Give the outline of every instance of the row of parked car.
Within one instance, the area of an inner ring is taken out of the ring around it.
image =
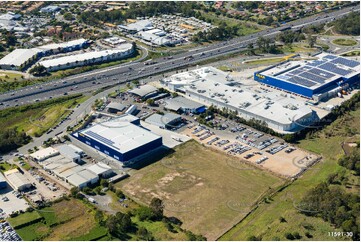
[[[20,237],[11,226],[5,219],[6,215],[0,207],[0,241],[20,241],[22,240]]]

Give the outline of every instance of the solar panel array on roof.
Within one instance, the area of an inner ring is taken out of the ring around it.
[[[318,66],[325,63],[325,61],[319,60],[315,60],[307,64],[309,66]]]
[[[324,58],[329,59],[333,60],[331,59],[336,59],[337,57],[338,56],[329,55],[325,55],[327,56],[324,56]]]
[[[349,67],[357,67],[355,66],[359,65],[359,63],[355,61],[343,58],[338,58],[331,61],[331,63],[337,64],[341,64],[346,66]]]
[[[318,67],[320,68],[324,70],[326,70],[340,75],[344,75],[343,76],[348,74],[352,72],[352,71],[347,70],[339,68],[335,65],[331,63],[328,63],[324,64]]]
[[[315,85],[315,83],[307,80],[303,78],[296,76],[293,77],[288,80],[288,81],[298,84],[305,86],[310,87]]]
[[[315,74],[319,76],[322,76],[326,78],[327,79],[328,79],[335,76],[334,74],[321,70],[317,68],[314,68],[312,69],[308,72]]]
[[[303,77],[312,81],[319,83],[322,83],[320,84],[324,83],[325,78],[314,75],[309,72],[304,72],[298,75],[301,77]]]
[[[104,143],[117,149],[119,149],[113,145],[114,143],[114,142],[98,134],[93,132],[94,131],[86,131],[85,134]]]

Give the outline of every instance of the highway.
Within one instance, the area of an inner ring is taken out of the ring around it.
[[[264,30],[254,34],[235,38],[231,40],[209,45],[203,48],[192,49],[187,52],[175,55],[171,57],[167,57],[156,59],[156,64],[147,65],[143,62],[134,62],[108,68],[96,70],[64,78],[25,87],[18,90],[0,94],[0,109],[28,104],[62,96],[78,93],[83,93],[112,85],[125,83],[129,81],[151,76],[180,68],[194,65],[199,62],[211,59],[216,57],[238,52],[247,49],[247,45],[251,43],[255,44],[259,37],[263,37],[274,38],[283,30],[287,28],[294,30],[298,30],[305,26],[320,24],[328,22],[342,17],[352,11],[359,11],[359,6],[349,7],[328,13],[324,13],[301,19],[285,24],[280,27],[271,29]]]

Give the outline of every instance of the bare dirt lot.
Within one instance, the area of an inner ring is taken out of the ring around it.
[[[140,202],[149,204],[153,197],[160,197],[165,202],[165,215],[179,218],[183,223],[182,227],[205,236],[210,240],[215,240],[243,218],[254,204],[262,195],[283,184],[283,180],[264,171],[243,164],[236,168],[230,165],[235,158],[205,147],[195,141],[190,141],[175,148],[174,153],[153,164],[136,171],[128,178],[115,185],[120,188],[133,199]]]

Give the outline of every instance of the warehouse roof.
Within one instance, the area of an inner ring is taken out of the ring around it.
[[[1,59],[0,60],[0,65],[9,65],[20,66],[26,62],[28,60],[32,58],[38,53],[40,52],[40,50],[36,48],[32,48],[34,49],[16,49]]]
[[[65,144],[63,145],[57,146],[56,148],[60,153],[61,155],[66,157],[72,160],[74,159],[78,159],[80,158],[80,154],[77,153],[77,150],[74,149],[70,146]]]
[[[164,127],[171,124],[180,118],[182,116],[175,114],[171,113],[167,113],[164,115],[156,114],[156,113],[145,119],[145,122],[155,125],[159,127]]]
[[[107,108],[114,109],[119,111],[123,111],[126,107],[126,106],[120,103],[116,102],[112,102],[110,103],[105,107]]]
[[[54,169],[53,171],[56,175],[61,176],[62,176],[62,173],[65,172],[65,171],[75,167],[80,166],[74,162],[70,162],[65,164],[64,164]]]
[[[255,92],[250,91],[246,88],[243,88],[231,86],[212,81],[207,80],[205,81],[200,81],[194,82],[192,87],[185,87],[186,91],[195,95],[200,96],[231,107],[242,110],[246,114],[250,114],[256,117],[267,119],[283,124],[289,124],[296,120],[312,113],[312,110],[302,102],[289,98],[277,93],[269,92],[261,92],[263,91]]]
[[[167,105],[166,104],[165,108],[170,110],[177,111],[181,108],[190,109],[198,109],[204,107],[204,105],[199,103],[185,98],[180,96],[170,99],[166,101]]]
[[[143,85],[138,87],[128,91],[128,92],[139,96],[142,97],[149,95],[149,94],[157,92],[158,90],[157,88],[151,85]]]
[[[37,47],[38,49],[45,50],[55,50],[59,48],[66,48],[73,47],[79,45],[83,45],[81,44],[87,43],[88,40],[82,38],[80,39],[74,40],[66,42],[58,43],[54,43]]]
[[[42,149],[31,154],[30,155],[32,158],[37,160],[40,161],[59,154],[59,151],[51,147],[47,147],[47,148]]]
[[[140,31],[145,29],[149,29],[152,28],[152,23],[148,20],[141,20],[134,23],[132,23],[126,26],[122,25],[117,26],[119,27],[128,30],[136,31]]]
[[[225,84],[230,85],[234,81],[232,77],[229,73],[226,73],[217,69],[213,67],[203,67],[198,69],[180,73],[176,74],[173,75],[167,78],[162,79],[162,82],[180,87],[191,85],[194,82],[201,80],[208,80]]]
[[[281,63],[259,72],[260,75],[269,76],[297,85],[305,87],[313,90],[325,85],[342,77],[350,77],[359,73],[360,64],[359,62],[342,57],[326,53],[322,53],[316,56],[318,60],[306,61],[296,61]]]
[[[71,160],[61,155],[58,155],[47,159],[43,162],[42,163],[43,168],[49,170],[53,170],[65,164],[73,162]]]
[[[61,173],[61,177],[65,178],[65,179],[74,174],[85,169],[83,166],[75,166],[66,170]]]
[[[74,186],[78,187],[88,182],[89,182],[89,180],[84,178],[84,177],[79,175],[78,173],[75,173],[73,174],[68,177],[67,176],[67,181]]]
[[[2,182],[6,181],[6,180],[2,173],[0,171],[0,182]]]
[[[79,136],[86,136],[101,143],[110,148],[118,150],[122,153],[125,153],[134,149],[142,146],[150,142],[160,139],[161,137],[143,128],[138,126],[131,123],[125,122],[122,120],[114,119],[102,123],[96,124],[90,127],[79,132]],[[75,136],[78,134],[74,134]]]
[[[6,172],[4,172],[4,174],[8,180],[11,185],[12,185],[17,189],[25,185],[31,185],[30,181],[22,174],[20,173],[18,169],[13,169]]]
[[[98,51],[94,51],[75,55],[71,55],[58,58],[56,58],[49,60],[40,61],[39,64],[42,65],[47,68],[56,66],[60,65],[64,65],[68,63],[73,63],[77,61],[80,62],[87,60],[89,61],[90,60],[121,53],[128,51],[132,49],[132,44],[127,43],[122,45],[121,45],[115,49]]]
[[[76,146],[72,144],[68,144],[68,146],[72,148],[74,150],[79,154],[83,154],[85,152],[83,150]]]
[[[87,170],[88,170],[94,173],[94,174],[101,175],[106,172],[108,172],[112,170],[110,166],[106,165],[105,163],[99,162],[99,163],[92,165],[88,167],[87,166]]]

